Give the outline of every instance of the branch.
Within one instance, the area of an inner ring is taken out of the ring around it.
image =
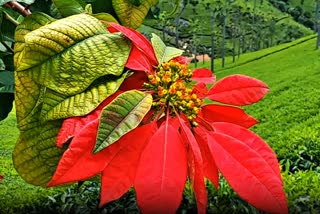
[[[14,50],[8,45],[4,42],[1,42],[1,43],[9,52],[14,53]]]
[[[22,15],[25,16],[29,16],[31,14],[30,10],[26,7],[25,7],[19,3],[14,1],[10,2],[8,2],[3,5],[4,6],[8,8],[10,8],[16,11]]]

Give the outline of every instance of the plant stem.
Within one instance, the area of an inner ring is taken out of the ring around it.
[[[8,8],[10,8],[16,11],[22,15],[25,16],[29,16],[31,14],[30,10],[19,3],[17,2],[7,2],[9,3],[4,3],[6,4],[2,5]]]
[[[6,49],[12,53],[14,53],[14,51],[9,45],[4,42],[1,42],[1,43]]]
[[[9,15],[5,13],[5,14],[4,18],[8,20],[10,22],[16,26],[18,26],[19,25],[19,21],[18,23],[14,18]]]

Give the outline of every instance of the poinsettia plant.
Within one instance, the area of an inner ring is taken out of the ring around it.
[[[141,34],[135,30],[112,22],[102,21],[87,14],[73,15],[58,21],[42,13],[36,13],[27,17],[16,30],[15,60],[16,101],[18,124],[20,135],[14,151],[14,163],[17,170],[26,181],[38,185],[52,186],[86,180],[101,174],[101,189],[100,206],[119,198],[133,186],[136,192],[137,202],[142,213],[175,213],[181,201],[186,181],[190,181],[197,203],[198,213],[205,213],[207,208],[207,197],[205,179],[210,180],[218,190],[220,173],[240,196],[260,210],[273,213],[287,213],[287,205],[278,163],[276,156],[270,147],[258,136],[248,129],[258,122],[239,107],[256,103],[264,97],[268,90],[267,85],[261,81],[244,75],[232,75],[217,81],[212,72],[206,69],[190,70],[181,50],[166,46],[157,35],[153,35],[151,43]]]

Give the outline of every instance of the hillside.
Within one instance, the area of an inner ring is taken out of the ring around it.
[[[234,38],[236,43],[236,49],[242,52],[253,51],[283,43],[293,41],[298,38],[312,34],[312,30],[297,22],[293,18],[290,14],[281,12],[268,1],[256,1],[256,7],[254,7],[254,0],[238,0],[225,7],[227,12],[227,25],[226,29],[227,45],[227,54],[232,54],[232,38]],[[195,6],[187,4],[181,15],[181,20],[179,23],[179,47],[188,46],[186,52],[192,53],[193,45],[197,45],[197,52],[205,52],[209,53],[211,46],[211,22],[210,11],[215,9],[215,25],[214,29],[215,43],[215,49],[216,55],[220,55],[222,43],[222,13],[225,3],[222,4],[215,0],[209,0],[210,6],[206,8],[204,4],[198,4]],[[159,11],[154,14],[163,17],[159,19],[149,19],[145,21],[143,26],[138,30],[147,33],[156,33],[161,36],[164,28],[166,33],[165,39],[168,44],[175,45],[175,28],[174,17],[165,16],[173,7],[172,3],[164,0],[160,0],[158,7]]]

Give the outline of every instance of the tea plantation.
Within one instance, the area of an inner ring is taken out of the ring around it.
[[[294,42],[248,54],[242,55],[235,64],[228,63],[232,59],[227,59],[227,65],[226,69],[221,69],[217,60],[215,73],[219,80],[227,75],[238,73],[255,77],[267,83],[270,88],[270,93],[260,102],[244,109],[261,122],[252,129],[257,133],[274,149],[282,166],[282,172],[289,205],[290,213],[320,213],[320,81],[320,50],[315,50],[315,36],[309,36]],[[44,211],[55,213],[78,213],[82,212],[89,213],[132,213],[137,212],[133,191],[129,192],[121,199],[97,210],[99,194],[99,186],[97,182],[87,182],[79,188],[75,185],[71,187],[62,187],[54,189],[46,189],[29,185],[22,180],[15,171],[12,164],[11,155],[18,133],[16,126],[15,113],[11,112],[10,116],[0,123],[0,171],[5,178],[0,184],[0,213],[40,213]],[[244,202],[228,187],[227,183],[222,181],[218,192],[208,183],[208,190],[209,196],[208,213],[260,213],[258,211]],[[179,213],[194,213],[196,209],[194,199],[188,185],[186,189]],[[209,62],[204,63],[200,62],[198,65],[210,68]]]

